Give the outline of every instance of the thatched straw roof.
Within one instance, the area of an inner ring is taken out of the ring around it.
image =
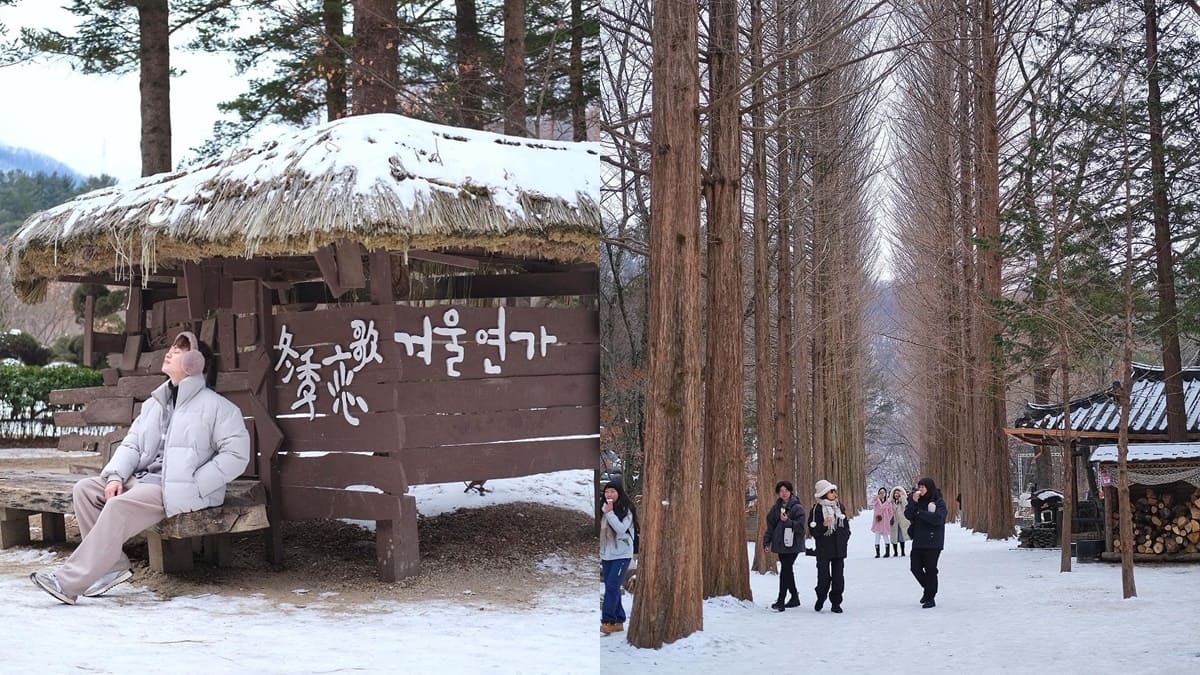
[[[599,150],[595,144],[534,140],[431,124],[388,113],[341,119],[254,147],[241,149],[188,170],[145,177],[82,195],[64,204],[31,216],[8,243],[15,288],[23,299],[36,301],[44,292],[46,282],[60,276],[112,270],[150,274],[161,264],[219,256],[304,255],[342,237],[361,242],[371,249],[441,249],[463,247],[565,262],[594,260],[599,253]]]

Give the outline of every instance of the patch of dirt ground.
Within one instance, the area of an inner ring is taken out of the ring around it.
[[[275,568],[267,560],[263,533],[234,536],[232,564],[216,568],[197,556],[194,570],[179,574],[160,574],[149,569],[147,547],[139,536],[124,546],[134,565],[134,582],[169,598],[178,595],[217,594],[232,596],[259,596],[294,605],[318,604],[336,611],[362,611],[361,604],[376,601],[470,600],[516,607],[532,606],[541,592],[553,589],[558,592],[590,591],[595,588],[597,546],[592,519],[584,513],[535,503],[518,503],[463,510],[418,520],[420,571],[415,577],[391,584],[378,580],[374,533],[360,526],[336,520],[290,522],[283,524],[284,562]],[[78,543],[79,532],[72,516],[67,516],[68,543],[43,545],[39,540],[41,528],[34,528],[32,547],[55,552],[64,559]],[[0,460],[0,469],[58,469],[57,462],[42,460]]]

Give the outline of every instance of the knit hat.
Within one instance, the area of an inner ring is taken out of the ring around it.
[[[186,339],[189,345],[189,350],[183,354],[181,363],[186,375],[191,376],[203,373],[205,365],[205,360],[204,356],[199,349],[199,342],[194,334],[189,331],[182,331],[176,338],[177,341],[181,338]]]
[[[822,498],[831,490],[836,490],[837,486],[829,481],[822,479],[817,482],[814,489],[814,497],[818,499]]]

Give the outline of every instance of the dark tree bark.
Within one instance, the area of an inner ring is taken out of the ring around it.
[[[740,207],[741,141],[739,82],[738,14],[736,0],[709,0],[710,30],[708,49],[710,95],[708,175],[705,187],[708,222],[707,245],[707,330],[703,473],[704,597],[730,595],[740,599],[751,599],[744,531],[743,371],[741,211]]]
[[[393,0],[353,0],[354,13],[353,32],[354,43],[351,68],[352,93],[351,102],[351,115],[397,112],[396,98],[399,89],[398,72],[398,26],[397,3]]]
[[[326,81],[326,107],[328,120],[335,120],[346,116],[348,103],[344,25],[345,17],[345,3],[341,0],[326,0],[323,4],[324,46],[319,57],[321,71]]]
[[[587,129],[585,95],[583,89],[583,47],[584,19],[582,5],[582,0],[571,0],[571,11],[572,21],[571,40],[569,60],[569,83],[572,117],[573,141],[587,141]]]
[[[1183,396],[1182,367],[1173,266],[1172,244],[1169,220],[1160,83],[1161,73],[1158,68],[1158,33],[1156,0],[1145,0],[1145,47],[1148,75],[1148,105],[1152,190],[1152,203],[1156,259],[1157,288],[1159,299],[1159,321],[1162,346],[1168,439],[1172,442],[1185,442],[1187,438],[1187,421]]]
[[[475,0],[455,0],[456,13],[455,24],[456,35],[460,117],[462,126],[474,129],[483,129],[483,84],[480,33]]]
[[[170,103],[170,75],[169,12],[167,0],[135,0],[129,3],[137,9],[139,20],[139,36],[141,140],[142,172],[144,176],[171,171],[173,167],[171,146],[172,138]]]
[[[527,136],[526,118],[527,110],[525,94],[526,80],[525,53],[525,0],[504,0],[503,13],[504,28],[503,81],[505,111],[504,116],[504,125],[505,133],[510,135]]]
[[[650,178],[651,192],[648,344],[650,351],[645,430],[644,500],[641,515],[644,532],[638,582],[628,634],[630,644],[655,649],[703,628],[700,485],[700,317],[700,145],[698,121],[697,36],[697,5],[669,0],[653,0],[651,151]]]

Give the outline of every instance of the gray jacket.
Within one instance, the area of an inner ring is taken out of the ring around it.
[[[101,478],[126,482],[137,472],[146,470],[155,459],[165,426],[168,430],[162,458],[163,501],[166,516],[222,505],[225,497],[225,486],[244,472],[250,459],[250,442],[241,411],[237,406],[205,386],[203,375],[193,375],[180,380],[175,406],[168,423],[163,414],[171,405],[167,381],[158,387],[145,402],[126,436],[102,471]]]
[[[601,549],[600,554],[601,560],[608,560],[631,559],[634,554],[633,550],[634,546],[633,512],[629,511],[624,519],[619,519],[615,513],[611,511],[604,514],[601,535]]]

